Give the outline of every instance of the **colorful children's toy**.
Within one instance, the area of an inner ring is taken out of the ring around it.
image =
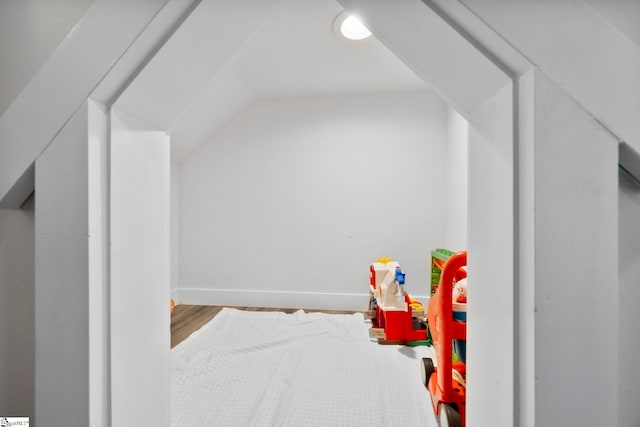
[[[398,263],[389,258],[380,258],[370,265],[370,309],[377,327],[371,328],[371,336],[383,343],[405,343],[409,345],[427,344],[427,336],[426,325],[424,321],[424,310],[422,304],[411,298],[404,288],[405,280],[405,274]]]
[[[462,316],[460,303],[456,302],[458,310],[454,310],[453,292],[454,283],[463,281],[466,277],[467,252],[459,252],[449,256],[442,268],[439,283],[434,294],[430,299],[428,307],[428,324],[435,351],[438,368],[435,368],[432,358],[423,358],[421,363],[423,381],[430,394],[432,403],[441,425],[464,427],[466,422],[466,351],[466,307]],[[459,360],[453,361],[453,348],[455,342]]]
[[[438,285],[440,281],[441,272],[444,265],[453,253],[446,249],[439,248],[432,250],[431,255],[431,284],[430,295],[433,296],[436,292]]]
[[[431,290],[430,295],[433,296],[436,292],[438,285],[440,282],[441,272],[443,267],[446,261],[455,253],[451,251],[446,249],[439,248],[432,250],[431,255]],[[459,280],[463,278],[465,273],[462,270],[461,272],[456,273],[455,281]]]

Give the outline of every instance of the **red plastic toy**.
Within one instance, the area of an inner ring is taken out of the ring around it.
[[[379,258],[369,268],[370,286],[370,309],[377,327],[370,329],[370,336],[382,343],[388,343],[414,345],[428,345],[426,326],[423,319],[424,315],[424,310],[421,304],[412,298],[404,289],[404,275],[399,264],[390,258]]]
[[[428,324],[436,355],[436,359],[438,367],[436,368],[431,358],[422,358],[422,373],[423,381],[430,394],[433,407],[441,426],[464,427],[466,423],[466,365],[458,359],[455,363],[452,359],[453,354],[452,350],[453,340],[460,340],[466,342],[466,322],[455,321],[453,317],[452,293],[454,281],[466,277],[467,253],[459,252],[450,257],[444,265],[436,293],[430,299],[427,312]]]
[[[416,307],[418,303],[405,293],[404,300],[407,307],[407,311],[389,310],[383,310],[380,306],[376,306],[376,319],[378,328],[384,329],[384,335],[379,337],[384,342],[394,342],[405,343],[409,345],[426,345],[427,335],[426,329],[416,322],[416,312],[421,312],[423,311]]]

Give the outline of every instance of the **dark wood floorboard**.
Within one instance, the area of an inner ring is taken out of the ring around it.
[[[191,334],[203,326],[216,316],[225,306],[190,305],[181,304],[176,306],[171,316],[171,349],[191,335]],[[232,308],[249,311],[280,311],[291,314],[299,310],[295,308],[242,307],[236,306]],[[334,310],[304,309],[305,312],[319,312],[331,314],[349,314],[356,313],[359,311]]]

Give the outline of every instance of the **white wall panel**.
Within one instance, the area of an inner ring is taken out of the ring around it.
[[[90,389],[89,394],[90,427],[110,426],[109,399],[109,363],[109,331],[108,314],[109,306],[108,265],[109,238],[108,219],[109,212],[108,193],[108,114],[104,106],[88,99],[87,104],[88,128],[88,179],[88,209],[89,227],[88,234],[89,240],[88,251],[89,273],[89,376]]]
[[[469,167],[468,160],[468,143],[469,137],[468,122],[458,113],[453,109],[449,107],[447,115],[447,122],[446,163],[445,170],[446,180],[444,188],[446,208],[446,248],[455,251],[467,250],[468,242],[468,171]]]
[[[146,425],[169,425],[169,384],[168,361],[170,342],[170,160],[168,135],[138,120],[112,109],[111,118],[111,189],[111,227],[111,372],[112,390],[111,401],[113,426],[138,426],[142,417]]]
[[[619,251],[618,266],[619,270],[618,313],[617,319],[619,324],[618,335],[618,361],[617,365],[618,385],[618,398],[619,426],[631,426],[640,425],[640,406],[636,404],[640,399],[640,370],[634,368],[636,361],[640,360],[640,336],[637,332],[637,327],[640,323],[640,288],[639,284],[640,272],[640,186],[625,176],[620,176],[619,205]]]
[[[514,283],[514,208],[513,102],[512,85],[509,84],[469,115],[469,217],[468,268],[469,276],[467,342],[467,366],[469,381],[467,388],[467,418],[470,426],[509,426],[513,424],[514,356],[513,330],[514,326]],[[500,404],[488,405],[486,396],[491,396],[491,401]]]
[[[88,156],[87,136],[88,132],[87,109],[85,104],[71,119],[36,163],[36,203],[35,226],[36,285],[35,289],[36,349],[36,417],[39,422],[51,425],[89,425],[89,273]]]
[[[428,295],[430,250],[445,245],[444,163],[447,134],[445,105],[431,92],[326,97],[257,101],[180,164],[180,289],[282,291],[302,296],[306,293],[333,294],[338,305],[342,294],[360,294],[361,304],[351,308],[365,308],[367,303],[367,268],[377,257],[390,256],[398,260],[407,272],[407,291],[417,295]],[[314,305],[326,302],[326,295],[318,295]],[[287,298],[287,304],[295,304],[295,299]],[[310,301],[303,299],[298,303],[307,305]]]
[[[535,416],[537,425],[574,425],[589,426],[618,425],[618,379],[615,367],[618,360],[618,287],[616,273],[618,254],[618,182],[617,141],[564,92],[541,73],[536,73],[535,86],[534,168],[535,196]]]

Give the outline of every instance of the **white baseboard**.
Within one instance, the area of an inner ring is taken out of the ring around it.
[[[333,293],[311,292],[279,291],[251,290],[223,289],[180,288],[175,290],[176,294],[175,301],[184,304],[265,307],[349,310],[359,311],[368,309],[369,299],[369,293]],[[424,304],[429,300],[427,296],[412,296]]]
[[[176,304],[180,303],[179,293],[179,289],[171,289],[171,296],[170,296],[174,301]]]
[[[178,292],[180,303],[185,304],[266,307],[347,310],[367,310],[369,301],[369,293],[333,293],[255,290],[213,289],[179,288]]]

